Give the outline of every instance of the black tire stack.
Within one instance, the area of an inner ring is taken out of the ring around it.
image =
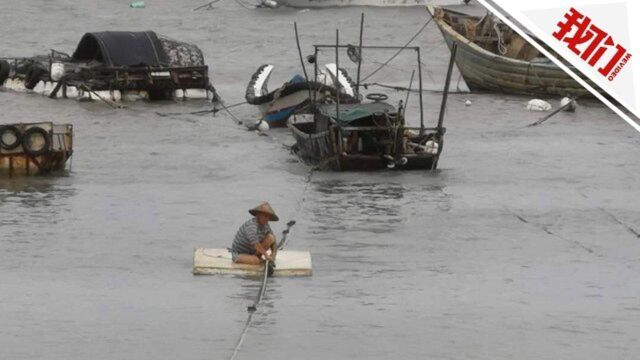
[[[51,146],[51,137],[50,133],[40,127],[34,126],[21,133],[17,126],[11,125],[0,126],[0,147],[5,150],[13,150],[22,145],[23,152],[31,156],[37,156],[42,155],[49,151]]]

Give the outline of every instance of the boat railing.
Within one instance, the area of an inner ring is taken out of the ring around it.
[[[379,131],[393,129],[395,126],[348,126],[344,127],[339,127],[344,131]],[[400,128],[407,130],[414,130],[419,131],[421,128],[419,127],[412,127],[404,126]],[[425,131],[437,131],[440,129],[436,127],[432,127],[428,128],[422,128]],[[444,131],[444,127],[442,130]]]

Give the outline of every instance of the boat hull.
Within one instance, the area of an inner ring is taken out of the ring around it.
[[[316,133],[312,133],[313,123],[293,123],[290,121],[288,125],[296,141],[295,150],[296,154],[306,163],[324,170],[345,171],[365,171],[387,169],[390,161],[379,155],[357,154],[348,154],[344,152],[340,153],[337,143],[337,131],[335,127],[323,132]],[[431,170],[436,168],[439,156],[439,153],[434,155],[420,154],[401,154],[408,161],[404,164],[395,166],[395,169],[402,170]]]
[[[560,68],[552,62],[544,63],[533,61],[525,61],[495,54],[477,45],[455,30],[441,18],[436,15],[435,19],[448,47],[451,49],[454,43],[458,45],[455,61],[461,74],[471,90],[479,90],[528,95],[585,96],[590,96],[589,92]],[[429,6],[429,11],[434,15],[434,9]]]

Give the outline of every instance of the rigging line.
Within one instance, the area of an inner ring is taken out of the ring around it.
[[[205,8],[211,9],[213,4],[221,0],[215,0],[195,8],[191,11],[196,11]]]
[[[396,57],[405,49],[409,46],[412,41],[420,34],[433,19],[434,18],[430,18],[414,36],[401,48],[383,64],[371,73],[362,79],[361,81],[365,81],[379,71]]]
[[[223,102],[219,102],[222,107],[232,118],[238,125],[243,125],[244,123],[244,122],[236,117],[229,109],[229,107],[225,106]]]
[[[390,89],[398,91],[410,91],[416,93],[421,92],[417,89],[413,88],[410,89],[406,87],[390,85],[374,82],[372,83],[367,83],[361,84],[365,89],[370,86],[376,86]],[[427,89],[423,89],[422,92],[425,93],[442,93],[444,90]],[[448,92],[451,94],[462,93],[468,93],[468,91],[457,90],[453,92],[452,91]]]
[[[233,0],[237,3],[246,9],[251,9],[256,7],[254,6],[249,6],[245,4],[242,0]]]

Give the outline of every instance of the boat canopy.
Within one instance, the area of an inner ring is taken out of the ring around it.
[[[98,32],[86,33],[80,41],[72,57],[76,61],[86,62],[95,61],[99,61],[110,67],[155,67],[168,66],[170,62],[165,52],[159,39],[153,31],[136,32],[120,31],[109,31],[105,32]]]
[[[334,120],[340,124],[345,125],[357,120],[370,117],[377,113],[383,113],[387,112],[392,114],[396,113],[396,109],[391,105],[381,101],[363,104],[341,104],[339,108],[339,117],[336,116],[336,108],[335,104],[330,104],[319,106],[319,112],[324,115]]]

